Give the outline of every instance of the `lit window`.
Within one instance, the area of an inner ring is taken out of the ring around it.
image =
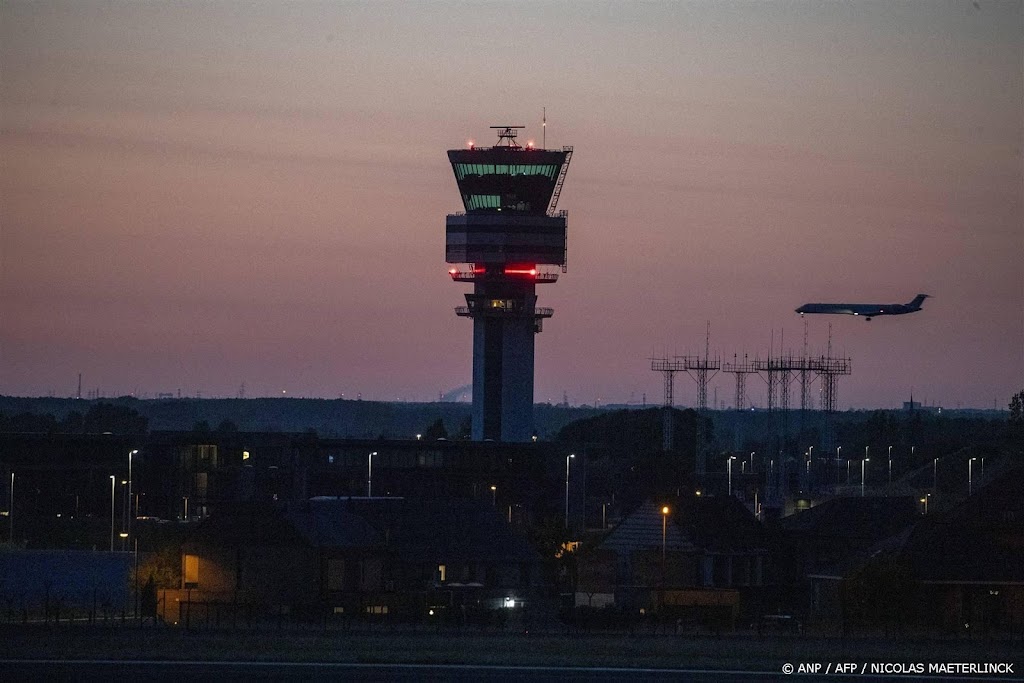
[[[442,564],[438,564],[438,580],[442,583],[446,581],[446,565]]]
[[[377,615],[388,614],[388,605],[373,605],[371,606],[366,606],[365,610],[367,614],[373,614]]]
[[[246,450],[245,449],[242,453],[242,460],[244,461],[249,459],[250,457],[250,452]]]
[[[184,557],[184,583],[186,588],[193,588],[197,586],[199,582],[199,559],[197,555],[192,555],[186,554]]]
[[[335,606],[333,609],[333,613],[337,615],[338,614],[344,614],[345,610],[343,606]]]

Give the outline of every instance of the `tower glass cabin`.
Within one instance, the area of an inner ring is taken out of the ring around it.
[[[457,315],[473,319],[473,389],[472,434],[473,440],[528,441],[533,435],[534,357],[534,334],[540,332],[543,319],[552,316],[553,309],[537,307],[536,284],[557,282],[559,265],[564,272],[566,261],[567,212],[554,210],[573,153],[570,146],[555,151],[519,145],[516,141],[518,126],[499,126],[499,143],[489,148],[470,147],[447,151],[466,212],[447,216],[446,233],[446,262],[459,265],[449,270],[453,281],[473,283],[473,292],[466,295],[466,305],[455,308]]]

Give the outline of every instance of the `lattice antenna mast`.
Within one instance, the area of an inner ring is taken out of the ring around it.
[[[710,324],[708,320],[706,331],[705,357],[695,356],[684,356],[675,358],[681,360],[688,375],[698,383],[698,396],[697,409],[704,412],[707,408],[707,388],[709,381],[721,370],[721,363],[719,358],[711,359],[709,354],[710,336]]]
[[[745,409],[746,405],[745,398],[746,376],[749,374],[757,374],[757,368],[756,361],[750,361],[745,353],[743,362],[738,361],[738,357],[734,353],[734,360],[730,363],[723,364],[722,371],[735,374],[735,391],[734,406],[737,411],[741,411]]]
[[[836,412],[837,406],[837,381],[839,376],[852,374],[850,358],[838,358],[832,357],[832,331],[830,323],[826,356],[811,361],[810,367],[822,380],[822,409],[827,415]]]
[[[673,416],[674,396],[674,374],[685,370],[685,363],[678,360],[666,358],[651,358],[651,370],[663,373],[664,383],[663,424],[663,451],[671,451],[674,445],[674,420]]]
[[[798,369],[800,385],[800,410],[804,413],[809,409],[811,400],[810,395],[810,385],[813,380],[813,376],[808,361],[808,323],[805,316],[803,323],[804,323],[803,336],[803,352],[800,365]]]
[[[698,390],[697,410],[699,414],[697,426],[696,461],[696,475],[698,483],[702,485],[705,472],[706,458],[705,448],[708,436],[704,433],[704,414],[707,409],[707,388],[709,380],[715,376],[721,368],[720,358],[710,359],[710,320],[706,327],[705,352],[703,359],[698,355],[677,357],[677,360],[682,362],[684,368],[689,376],[697,382]]]

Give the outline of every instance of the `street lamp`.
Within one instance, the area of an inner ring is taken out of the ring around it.
[[[110,475],[111,492],[110,505],[110,551],[113,552],[114,548],[114,526],[115,504],[115,475]]]
[[[891,487],[892,479],[892,450],[893,446],[889,444],[888,449],[888,483]]]
[[[570,454],[566,456],[565,496],[565,528],[569,529],[569,489],[570,459],[575,458],[575,454]]]
[[[496,507],[496,485],[492,485],[491,484],[490,489],[492,492],[492,506]]]
[[[133,516],[131,507],[133,498],[132,473],[132,459],[134,455],[138,454],[138,449],[132,449],[128,455],[128,517],[126,531],[130,537],[133,517],[138,514],[137,508]]]
[[[666,545],[667,523],[667,516],[669,513],[669,507],[664,505],[661,509],[663,519],[662,540],[662,560],[664,565],[666,557]]]
[[[836,452],[837,454],[836,458],[837,466],[837,487],[841,482],[841,462],[840,455],[842,446],[837,446]]]
[[[130,508],[130,504],[126,497],[126,495],[128,480],[121,480],[122,498],[121,506],[122,512],[122,519],[121,530],[119,533],[120,536],[125,537],[126,533],[128,510],[127,508]],[[122,544],[122,551],[124,548],[124,544]]]
[[[727,459],[728,477],[728,494],[731,498],[732,494],[732,463],[736,458],[736,456],[731,456]]]
[[[376,451],[369,453],[368,462],[368,469],[367,492],[367,497],[372,499],[372,460],[374,455],[378,455]]]
[[[972,494],[972,470],[973,462],[978,459],[975,457],[971,457],[968,462],[969,468],[969,496],[973,495]]]
[[[933,458],[933,491],[937,492],[937,463],[939,458]]]
[[[754,472],[754,457],[756,453],[756,451],[752,451],[750,454],[750,470],[753,475]]]
[[[870,458],[866,458],[862,460],[862,469],[861,492],[861,497],[864,497],[865,493],[865,468],[866,462],[868,462]]]

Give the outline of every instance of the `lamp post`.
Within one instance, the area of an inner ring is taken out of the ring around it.
[[[840,456],[841,452],[841,446],[837,446],[836,453],[837,453],[836,457],[837,467],[837,487],[841,482],[841,460]]]
[[[969,498],[972,494],[973,489],[972,484],[972,472],[973,462],[978,458],[973,457],[968,460],[969,480]]]
[[[809,446],[808,453],[807,473],[808,477],[808,488],[813,490],[813,484],[812,480],[813,476],[813,445]]]
[[[933,458],[933,491],[937,491],[937,463],[939,458]]]
[[[113,552],[114,548],[114,541],[115,497],[115,475],[110,475],[111,492],[110,503],[110,551]]]
[[[754,472],[754,457],[756,453],[756,451],[752,451],[750,454],[750,470],[753,475]]]
[[[575,458],[575,454],[570,454],[566,456],[565,496],[565,528],[569,529],[569,486],[570,464],[570,459]]]
[[[126,530],[130,537],[134,517],[138,514],[137,507],[134,514],[132,512],[133,488],[132,481],[132,460],[134,455],[138,454],[138,449],[132,449],[128,455],[128,518]]]
[[[490,489],[492,493],[492,506],[496,507],[496,485],[492,485],[491,484]]]
[[[736,456],[731,456],[727,459],[728,479],[728,494],[731,498],[732,494],[732,463],[736,458]]]
[[[372,466],[373,456],[378,454],[376,451],[369,453],[368,460],[368,469],[367,492],[367,497],[372,499]]]
[[[118,535],[123,538],[127,538],[127,533],[126,529],[127,525],[128,510],[130,507],[130,503],[128,499],[126,499],[126,493],[128,484],[128,480],[121,480],[122,498],[121,506],[122,512],[122,519],[121,530]],[[122,550],[124,550],[124,542],[122,542]]]
[[[892,450],[893,446],[889,444],[888,449],[888,483],[891,487],[892,479]]]
[[[865,497],[865,471],[866,473],[865,467],[866,463],[870,459],[866,457],[862,461],[862,466],[861,493],[861,497]]]
[[[664,505],[661,509],[663,519],[662,540],[662,561],[664,566],[666,558],[666,546],[667,524],[667,516],[669,512],[669,507]]]

